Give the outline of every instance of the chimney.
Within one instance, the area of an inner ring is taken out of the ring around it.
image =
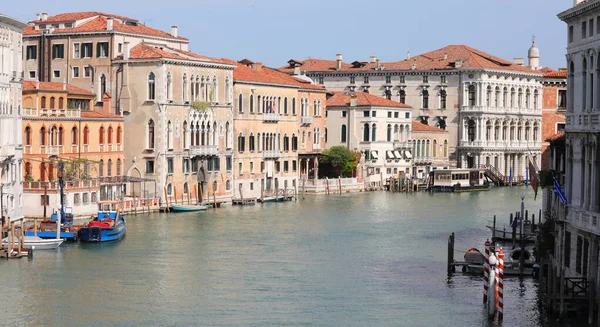
[[[522,66],[524,66],[525,62],[525,59],[523,58],[514,58],[514,64]]]
[[[41,20],[44,21],[46,21],[48,17],[48,13],[44,12],[43,12],[41,16]]]
[[[294,75],[300,75],[301,73],[300,68],[299,66],[295,66],[294,69]]]
[[[412,70],[416,70],[417,66],[416,63],[413,63],[411,67]]]
[[[371,63],[375,63],[377,59],[377,57],[375,56],[370,56],[370,61]]]
[[[67,89],[67,85],[66,81],[63,81],[63,90],[66,91]]]
[[[110,17],[108,17],[107,20],[107,26],[106,30],[109,31],[113,30],[113,19]]]
[[[36,80],[35,89],[38,90],[39,90],[40,83],[39,80]]]
[[[459,69],[457,68],[462,68],[463,62],[464,64],[463,60],[456,60],[454,63],[454,68]]]
[[[171,25],[171,36],[173,36],[175,38],[179,37],[178,36],[178,27],[177,25],[173,25],[172,27]]]
[[[376,70],[380,70],[381,68],[380,64],[380,60],[378,57],[375,62],[376,62]]]
[[[123,60],[129,60],[130,55],[130,51],[129,47],[130,43],[129,41],[125,41],[123,44]]]
[[[406,60],[410,60],[411,58],[411,54],[409,50],[407,53]]]
[[[586,0],[574,0],[573,2],[573,6],[576,6],[580,4],[581,3],[586,2]]]
[[[336,54],[336,71],[340,71],[342,66],[342,54]]]
[[[354,96],[351,96],[350,105],[350,107],[356,107],[358,105],[357,100],[358,99]]]
[[[41,17],[40,14],[41,13],[36,13],[36,20],[39,21]]]
[[[257,62],[253,64],[253,68],[256,70],[261,70],[262,68],[262,62]]]
[[[448,60],[448,53],[444,53],[444,60]]]

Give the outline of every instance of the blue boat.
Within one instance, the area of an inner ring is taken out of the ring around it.
[[[171,208],[174,212],[188,212],[199,211],[203,211],[207,210],[207,206],[205,205],[183,205],[173,204],[172,203]]]
[[[100,211],[96,218],[83,227],[78,230],[78,238],[80,242],[94,242],[98,243],[103,242],[110,242],[117,241],[124,237],[126,233],[126,222],[124,218],[115,211],[110,211],[104,212]]]

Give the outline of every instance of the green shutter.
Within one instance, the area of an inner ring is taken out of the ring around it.
[[[100,47],[101,43],[99,41],[96,45],[97,58],[99,58],[101,55],[101,45]]]

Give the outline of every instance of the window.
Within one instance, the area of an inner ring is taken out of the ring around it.
[[[28,45],[26,48],[26,59],[29,60],[36,60],[37,58],[37,46],[35,45]]]
[[[252,133],[249,137],[249,150],[250,152],[254,152],[255,150],[255,138],[253,134]]]
[[[587,23],[585,20],[583,23],[582,21],[581,28],[581,37],[582,39],[586,38],[587,32]]]
[[[232,157],[230,156],[226,156],[226,169],[227,171],[231,171],[232,169]]]
[[[556,128],[556,133],[563,132],[565,132],[565,123],[557,123]]]
[[[98,167],[99,177],[103,177],[104,173],[104,162],[102,158],[99,162]]]
[[[146,160],[146,174],[154,174],[155,167],[154,162],[154,160]]]
[[[288,100],[286,96],[284,99],[284,114],[287,115],[288,115]]]
[[[402,84],[406,83],[405,82],[405,76],[403,75],[401,76],[399,76],[399,82]]]
[[[31,79],[35,79],[36,77],[36,71],[29,71],[29,78]]]
[[[376,111],[372,111],[371,113],[371,117],[376,117]]]
[[[82,58],[91,58],[92,56],[93,47],[93,43],[83,43],[81,46],[82,54]]]
[[[446,78],[446,77],[447,76],[443,75],[441,76],[440,77],[440,81],[442,84],[446,84],[447,83]]]
[[[119,159],[117,159],[116,166],[116,174],[117,176],[121,176],[121,160]]]
[[[371,141],[373,142],[377,141],[376,140],[377,131],[376,124],[373,124],[372,127],[371,134],[372,132]]]
[[[251,174],[255,173],[254,172],[254,163],[252,160],[249,165],[250,169],[249,169]]]
[[[423,83],[428,83],[428,75],[424,75],[423,78]]]
[[[243,164],[244,163],[240,162],[238,164],[238,174],[241,175],[243,174],[242,170],[243,168]]]
[[[369,117],[370,115],[370,111],[368,110],[364,110],[363,113],[363,117]]]
[[[73,74],[73,78],[79,78],[80,76],[80,71],[79,67],[73,67],[72,70]]]
[[[399,100],[399,102],[405,104],[406,102],[406,94],[405,89],[404,91],[403,89],[398,92]]]
[[[344,143],[346,142],[347,138],[347,128],[345,124],[341,125],[341,142]]]
[[[399,112],[394,112],[394,118],[399,118]]]
[[[387,142],[391,142],[392,140],[392,128],[390,124],[388,124],[387,127]]]
[[[389,75],[385,77],[386,82],[384,83],[388,84],[391,84],[391,75],[390,77]]]
[[[285,173],[289,172],[289,162],[287,161],[282,162],[284,163],[284,172],[287,172]]]
[[[245,137],[240,133],[238,137],[238,151],[240,152],[244,152],[245,150]]]
[[[324,78],[323,76],[319,76],[318,79],[318,83],[321,85],[325,84],[324,83]]]
[[[25,145],[31,145],[31,129],[28,125],[25,129],[25,138],[24,136]]]
[[[387,113],[387,117],[389,118],[393,118],[392,117],[393,114],[392,111],[388,111]]]
[[[429,92],[427,90],[423,90],[422,93],[422,108],[424,109],[428,109],[429,107]]]
[[[369,140],[370,133],[370,129],[369,124],[364,124],[363,127],[363,142],[368,142]]]
[[[40,205],[44,206],[45,204],[46,206],[50,205],[49,200],[49,195],[41,195],[40,198]]]
[[[589,37],[593,36],[594,28],[594,20],[593,18],[589,20],[588,31],[588,35]]]
[[[173,174],[174,172],[174,159],[172,158],[167,158],[167,162],[168,174]]]
[[[356,77],[352,76],[350,78],[350,84],[355,84],[355,78]]]
[[[264,173],[265,169],[265,162],[263,161],[261,161],[260,166],[260,172],[263,173]]]
[[[410,119],[410,113],[408,112],[405,113],[405,118],[408,119]]]
[[[112,161],[110,158],[107,162],[107,176],[112,176]]]
[[[243,113],[243,98],[242,94],[239,94],[238,99],[238,111],[239,113]]]
[[[121,144],[122,142],[121,137],[122,139],[122,131],[121,126],[119,126],[117,127],[116,138],[116,142],[117,144]]]
[[[151,72],[148,77],[148,100],[155,100],[155,78],[155,74],[152,72]]]
[[[583,250],[583,239],[581,236],[577,236],[576,251],[576,259],[575,268],[577,273],[581,274],[582,272],[582,264],[583,258],[582,254]]]
[[[564,263],[565,267],[570,267],[570,263],[571,245],[571,232],[567,231],[565,231],[564,240]]]
[[[73,58],[75,59],[79,59],[81,56],[81,45],[80,43],[77,43],[73,44]]]
[[[475,85],[469,85],[468,90],[468,100],[469,106],[475,106],[476,104],[476,89]]]
[[[152,119],[151,118],[148,122],[147,135],[147,149],[154,149],[155,129],[155,125]]]
[[[53,77],[56,78],[60,78],[60,70],[54,70],[53,73]]]
[[[77,133],[77,128],[75,127],[73,127],[71,133],[71,143],[72,145],[76,145],[77,143],[78,134]]]
[[[364,76],[364,84],[369,84],[369,76]]]
[[[573,42],[574,34],[574,30],[573,26],[569,26],[568,33],[568,41],[569,43]]]
[[[89,78],[91,75],[91,71],[92,67],[88,66],[85,66],[84,69],[84,77]]]
[[[441,90],[440,93],[440,109],[447,109],[447,93],[445,90]]]
[[[53,44],[52,47],[52,59],[63,59],[64,57],[64,44]]]
[[[96,50],[97,50],[96,56],[99,58],[103,58],[108,57],[109,42],[98,42],[96,46]]]
[[[561,109],[566,109],[567,101],[567,90],[558,90],[558,108]],[[598,25],[599,27],[600,25],[600,24]]]
[[[297,114],[296,111],[296,98],[293,98],[292,101],[292,115],[296,115]]]
[[[342,112],[341,110],[341,116],[342,118],[346,118],[347,116],[347,111],[343,110]]]

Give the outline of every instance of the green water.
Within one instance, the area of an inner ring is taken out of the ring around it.
[[[503,221],[508,221],[508,213],[518,210],[522,188],[502,188],[487,192],[456,194],[391,194],[382,192],[325,196],[309,196],[297,202],[275,203],[245,207],[229,207],[197,213],[140,215],[128,217],[127,237],[120,242],[111,244],[65,244],[57,251],[38,251],[32,260],[0,261],[2,305],[1,325],[92,326],[123,325],[190,326],[480,326],[488,324],[482,303],[482,278],[457,274],[449,280],[446,275],[446,246],[449,233],[456,232],[456,249],[462,251],[475,246],[481,248],[489,234],[485,226],[495,213]],[[508,278],[505,288],[505,326],[538,326],[544,324],[538,309],[537,284],[531,279]],[[526,207],[537,214],[542,200],[533,201],[532,191],[526,191]]]

